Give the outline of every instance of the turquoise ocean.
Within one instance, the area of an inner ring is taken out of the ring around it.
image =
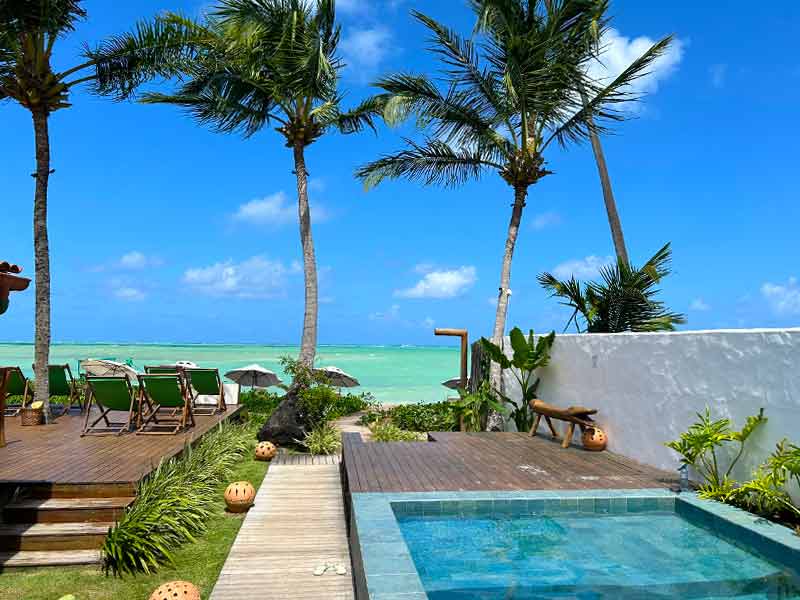
[[[316,366],[337,366],[358,379],[362,385],[352,391],[369,391],[381,402],[392,403],[435,402],[448,398],[448,391],[440,383],[459,374],[459,350],[454,347],[384,346],[320,346],[317,353]],[[51,363],[58,364],[68,363],[76,374],[79,360],[90,358],[105,358],[123,362],[131,360],[135,368],[141,371],[144,365],[170,364],[180,360],[192,361],[202,367],[218,368],[221,373],[253,363],[257,363],[276,372],[284,380],[284,375],[280,368],[279,358],[286,355],[297,357],[299,348],[288,346],[228,345],[82,344],[61,343],[51,346]],[[19,365],[27,375],[32,375],[33,344],[0,344],[0,366]]]

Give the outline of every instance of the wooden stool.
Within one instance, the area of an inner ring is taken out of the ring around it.
[[[538,399],[533,399],[530,404],[531,408],[536,416],[532,427],[530,431],[531,436],[535,436],[542,418],[544,418],[554,439],[559,439],[559,436],[553,424],[551,419],[556,419],[568,423],[567,431],[562,442],[562,448],[568,448],[574,433],[575,426],[578,425],[582,432],[587,428],[596,426],[591,416],[599,412],[595,409],[591,409],[584,407],[569,407],[566,409],[559,408],[548,404]]]

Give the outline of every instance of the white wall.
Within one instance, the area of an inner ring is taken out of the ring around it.
[[[675,439],[694,421],[696,413],[710,407],[714,418],[729,417],[739,429],[747,417],[764,407],[768,422],[748,440],[747,450],[735,474],[744,479],[773,449],[776,443],[785,437],[800,445],[800,333],[799,329],[725,330],[668,333],[574,334],[557,335],[550,365],[540,371],[539,398],[556,406],[582,405],[598,409],[597,422],[609,435],[609,449],[650,465],[666,469],[677,469],[677,455],[662,443]],[[519,393],[512,377],[506,373],[506,390]]]

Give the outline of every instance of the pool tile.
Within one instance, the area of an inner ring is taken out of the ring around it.
[[[610,509],[612,514],[620,514],[628,512],[628,499],[624,497],[615,497],[610,499]]]
[[[578,498],[578,512],[585,513],[595,513],[595,508],[596,502],[594,498]]]

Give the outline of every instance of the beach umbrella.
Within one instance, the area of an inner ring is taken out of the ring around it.
[[[442,385],[450,389],[457,390],[461,387],[461,377],[455,377],[442,382]]]
[[[87,375],[103,377],[124,376],[132,381],[136,381],[139,373],[133,368],[127,364],[105,359],[89,359],[80,362],[80,367]]]
[[[253,364],[244,367],[235,369],[225,373],[225,377],[241,385],[252,387],[259,387],[263,388],[281,385],[282,382],[275,373],[257,364]]]
[[[315,373],[324,375],[331,386],[339,388],[347,388],[361,386],[358,380],[337,367],[333,366],[329,366],[327,367],[313,369]]]

